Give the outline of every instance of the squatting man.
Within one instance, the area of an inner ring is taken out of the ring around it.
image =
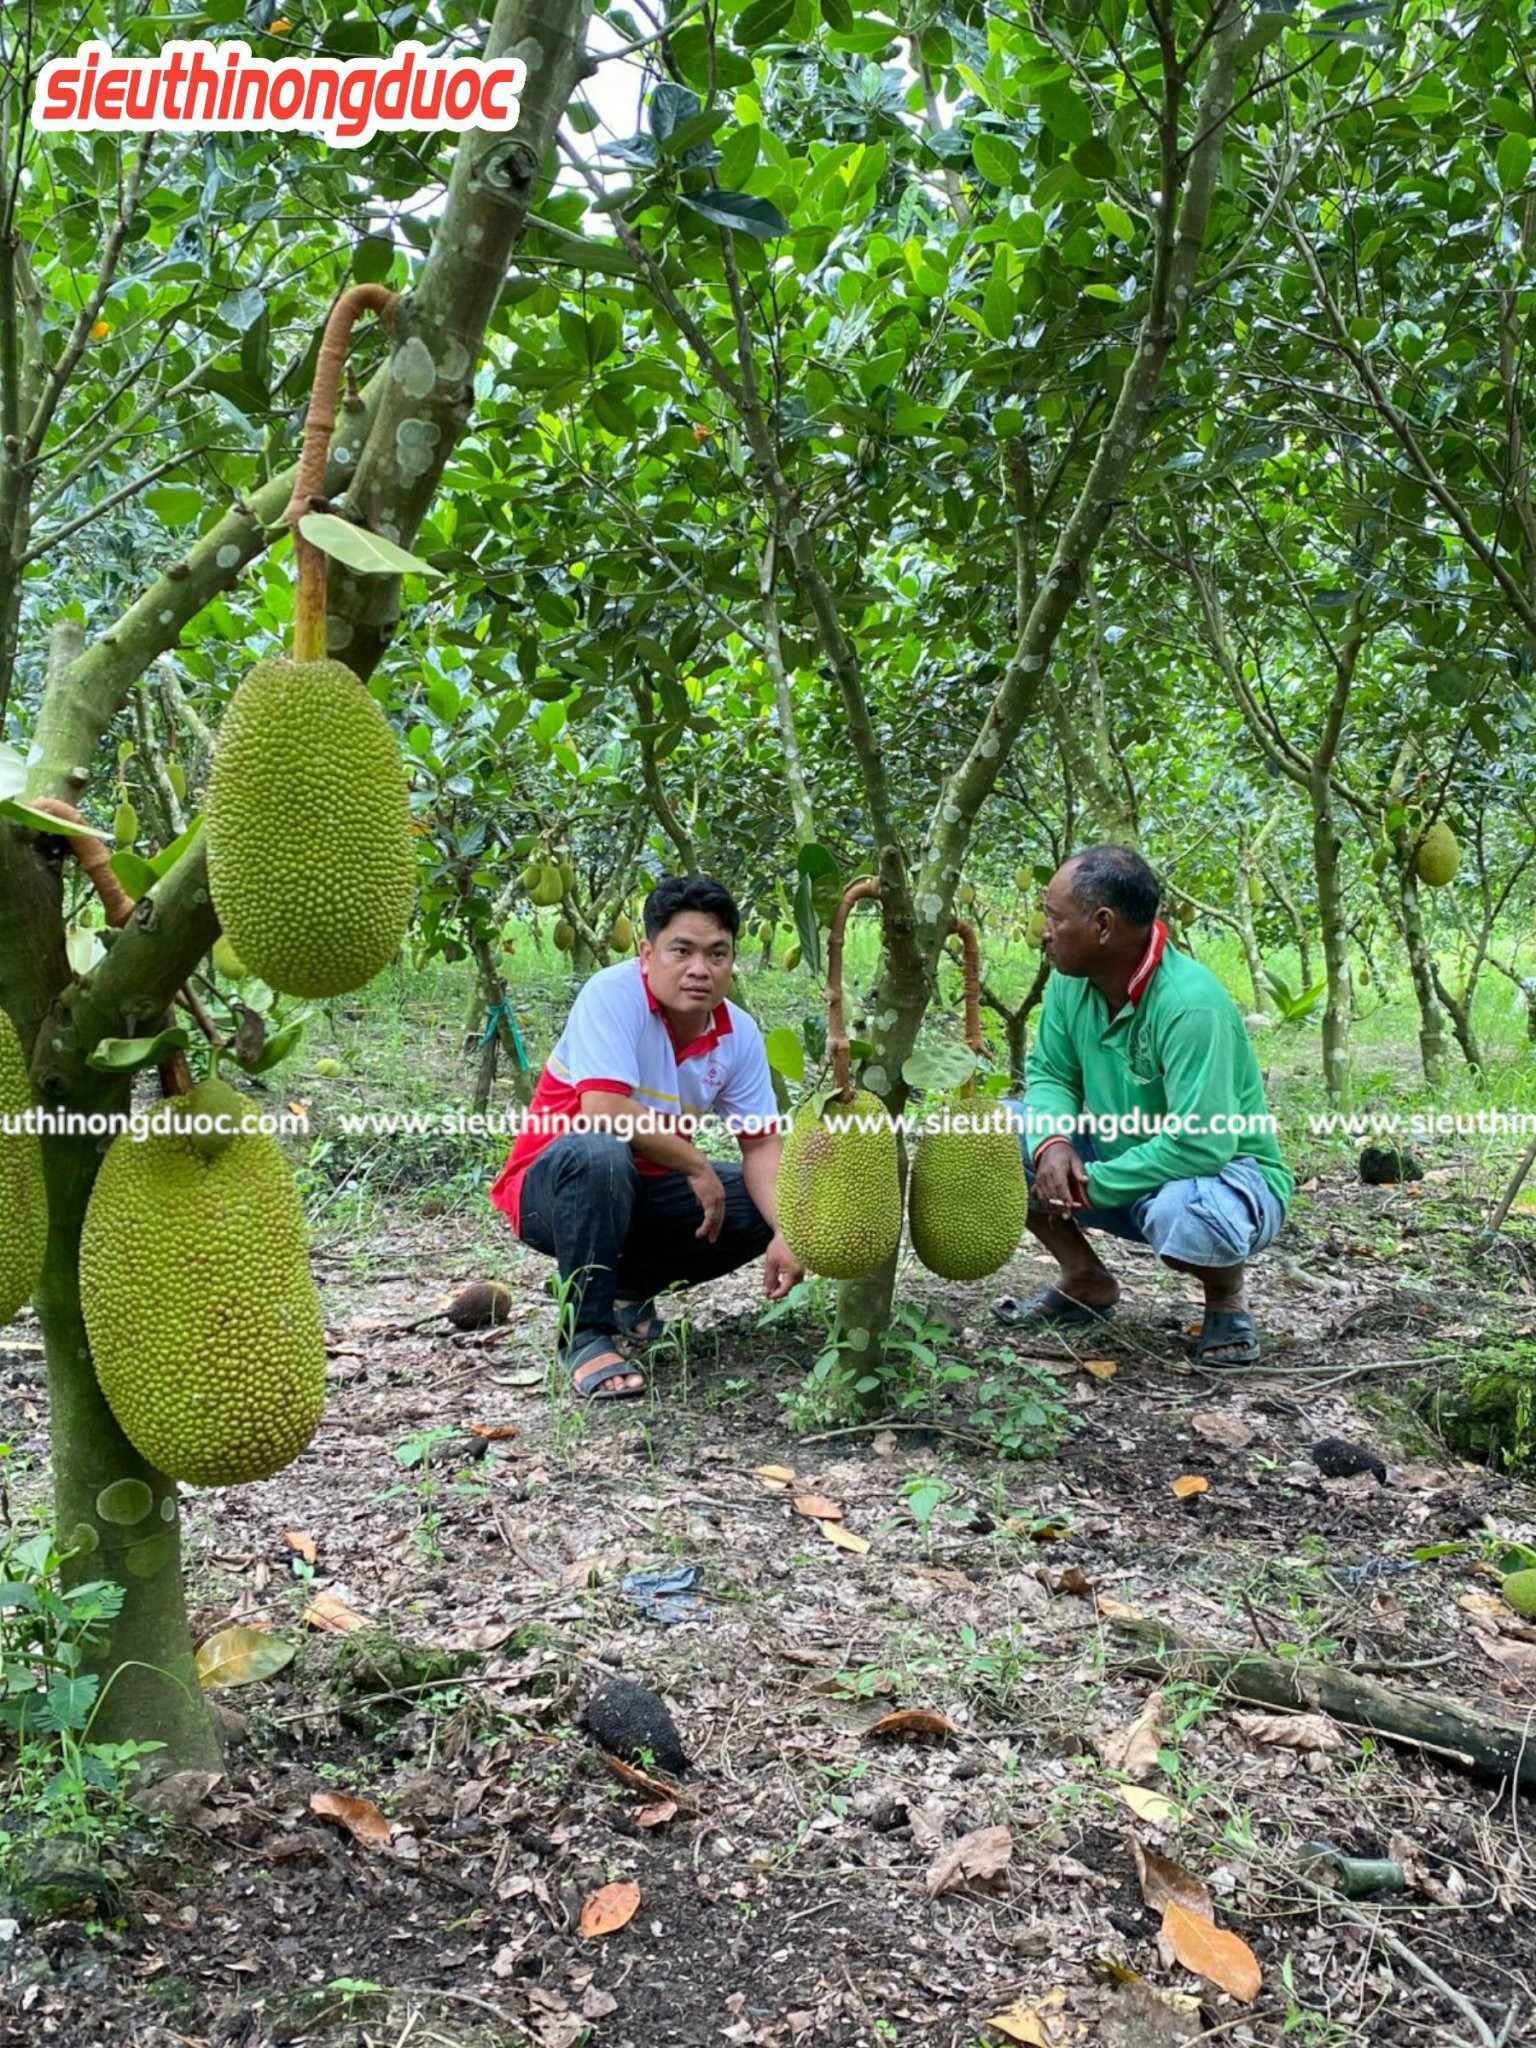
[[[664,1333],[654,1297],[665,1289],[718,1278],[763,1255],[763,1291],[771,1301],[785,1297],[805,1272],[777,1230],[776,1184],[782,1145],[777,1107],[761,1031],[727,996],[740,925],[739,908],[723,885],[705,876],[666,878],[647,897],[639,956],[597,972],[582,988],[538,1082],[528,1116],[490,1196],[525,1245],[557,1260],[563,1299],[561,1357],[575,1391],[585,1398],[620,1399],[645,1392],[644,1372],[617,1347],[622,1338],[641,1354]],[[711,1114],[737,1139],[740,1163],[711,1161],[687,1135],[690,1125]]]
[[[1273,1240],[1283,1225],[1295,1182],[1279,1152],[1255,1054],[1237,1006],[1211,971],[1170,945],[1158,912],[1161,885],[1146,860],[1128,847],[1100,844],[1062,865],[1045,891],[1043,950],[1051,968],[1021,1102],[1014,1104],[1031,1192],[1027,1229],[1059,1263],[1057,1281],[1022,1302],[1004,1296],[993,1312],[1009,1326],[1081,1325],[1108,1319],[1121,1290],[1084,1233],[1094,1231],[1148,1244],[1166,1265],[1199,1279],[1204,1292],[1204,1318],[1195,1356],[1200,1363],[1238,1366],[1256,1362],[1261,1352],[1245,1293],[1246,1261]]]

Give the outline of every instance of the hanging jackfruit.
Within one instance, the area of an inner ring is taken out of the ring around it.
[[[1419,843],[1415,857],[1417,877],[1428,887],[1444,887],[1454,878],[1459,866],[1460,850],[1458,841],[1450,826],[1443,820],[1437,820]]]
[[[46,1243],[48,1214],[41,1141],[36,1132],[0,1130],[0,1328],[10,1321],[33,1295],[41,1279]],[[22,1043],[8,1015],[0,1009],[0,1118],[19,1118],[35,1105]]]
[[[895,1251],[900,1235],[902,1209],[895,1127],[878,1097],[860,1089],[846,1103],[833,1096],[818,1113],[811,1102],[802,1106],[784,1143],[777,1184],[779,1225],[786,1242],[809,1271],[831,1278],[857,1278],[877,1271]]]
[[[973,1281],[998,1270],[1016,1253],[1025,1227],[1028,1197],[1018,1136],[1003,1105],[975,1097],[954,1096],[945,1102],[918,1142],[908,1188],[909,1227],[913,1248],[924,1267],[942,1278]]]
[[[229,940],[250,971],[276,990],[293,996],[329,997],[360,988],[386,967],[405,937],[414,899],[416,860],[406,778],[397,741],[384,712],[358,678],[339,661],[275,659],[258,663],[235,692],[222,721],[206,797],[207,867],[215,907]]]
[[[325,1329],[310,1269],[303,1204],[275,1140],[257,1132],[195,1134],[188,1122],[244,1104],[236,1091],[216,1081],[200,1083],[175,1112],[182,1127],[114,1139],[103,1162],[87,1210],[80,1246],[81,1301],[97,1377],[120,1428],[143,1457],[169,1477],[202,1486],[242,1484],[278,1472],[307,1448],[321,1417],[325,1385]]]
[[[552,934],[552,940],[556,949],[562,952],[569,952],[573,949],[576,935],[574,928],[568,921],[563,918],[556,922]]]
[[[621,913],[615,920],[609,934],[608,943],[610,950],[623,953],[627,953],[633,950],[635,943],[635,934],[633,926],[628,916]]]
[[[534,863],[523,872],[522,883],[533,904],[542,908],[553,907],[561,902],[564,892],[563,884],[559,869],[551,863]]]

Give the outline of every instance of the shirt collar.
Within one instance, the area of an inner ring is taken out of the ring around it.
[[[1160,920],[1154,919],[1148,945],[1128,984],[1127,991],[1128,1006],[1135,1007],[1145,992],[1162,959],[1166,946],[1168,934],[1166,925]]]
[[[712,1050],[723,1037],[732,1035],[733,1029],[728,1003],[723,1002],[715,1007],[707,1030],[683,1046],[679,1044],[670,1019],[652,991],[642,963],[636,962],[649,1009],[661,1018],[673,1045],[676,1056],[679,1060]]]

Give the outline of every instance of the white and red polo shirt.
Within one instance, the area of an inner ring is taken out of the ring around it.
[[[666,1013],[652,995],[639,960],[628,960],[600,971],[583,986],[539,1080],[521,1131],[491,1192],[491,1200],[518,1230],[522,1178],[545,1147],[567,1132],[581,1111],[582,1092],[600,1091],[630,1096],[662,1126],[686,1128],[691,1120],[714,1114],[742,1146],[777,1133],[780,1121],[762,1034],[754,1020],[729,1000],[717,1005],[707,1029],[688,1043],[677,1042]],[[635,1163],[642,1174],[659,1175],[668,1169],[637,1154]]]

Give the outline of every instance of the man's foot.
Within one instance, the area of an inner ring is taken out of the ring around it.
[[[609,1337],[597,1333],[576,1346],[564,1360],[572,1390],[583,1401],[633,1398],[646,1392],[645,1376],[617,1350]]]
[[[1074,1286],[1063,1280],[1061,1284],[1048,1287],[1021,1301],[1006,1295],[992,1305],[993,1317],[1008,1328],[1046,1328],[1083,1326],[1105,1322],[1111,1318],[1118,1295],[1118,1286],[1111,1280],[1109,1284],[1112,1290],[1105,1299],[1082,1299]],[[1104,1293],[1101,1280],[1092,1290],[1097,1296]]]
[[[621,1334],[643,1349],[658,1341],[665,1333],[665,1326],[652,1299],[644,1302],[615,1301],[614,1314]]]
[[[1253,1315],[1241,1300],[1216,1306],[1208,1302],[1195,1354],[1195,1364],[1209,1366],[1242,1366],[1259,1363],[1261,1351]]]

